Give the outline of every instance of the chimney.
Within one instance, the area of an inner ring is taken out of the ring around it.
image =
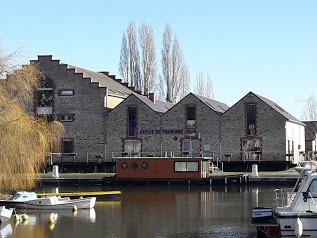
[[[149,93],[148,97],[154,104],[155,102],[155,94],[153,93]]]

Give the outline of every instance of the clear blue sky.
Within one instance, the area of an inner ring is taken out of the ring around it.
[[[71,64],[97,71],[109,71],[113,74],[117,74],[122,36],[130,21],[134,20],[138,27],[143,21],[152,26],[155,35],[157,55],[159,64],[163,32],[166,24],[170,25],[173,31],[177,36],[191,74],[191,88],[194,89],[194,81],[198,72],[209,73],[213,80],[216,99],[231,106],[251,91],[272,100],[299,119],[306,101],[317,89],[317,1],[313,0],[294,1],[290,0],[191,0],[173,1],[169,0],[151,1],[142,0],[126,1],[119,0],[113,1],[100,0],[80,1],[63,0],[47,1],[3,0],[1,4],[0,39],[0,47],[9,53],[22,46],[23,50],[22,54],[24,63],[37,58],[37,55],[49,54],[65,63]]]

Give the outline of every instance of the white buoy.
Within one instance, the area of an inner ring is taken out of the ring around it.
[[[74,205],[72,210],[75,211],[79,210],[78,209],[76,205]]]
[[[303,225],[299,217],[298,216],[295,222],[294,228],[294,232],[296,237],[299,238],[302,236],[303,232]]]

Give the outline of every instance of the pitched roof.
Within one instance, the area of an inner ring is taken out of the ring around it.
[[[224,112],[230,108],[227,104],[211,99],[198,95],[197,94],[191,93],[192,94],[205,104],[211,109],[220,115],[224,113]]]
[[[134,93],[133,94],[137,97],[154,111],[160,114],[163,114],[175,105],[176,104],[161,101],[159,100],[155,100],[155,103],[151,101],[148,97]]]
[[[286,118],[288,120],[294,122],[298,124],[305,125],[305,124],[300,121],[289,113],[276,103],[264,97],[259,95],[252,92],[249,93],[251,93],[258,97],[260,99],[275,110],[276,111]]]
[[[76,73],[82,73],[84,78],[91,78],[91,82],[98,82],[100,87],[107,87],[108,89],[108,93],[114,95],[121,97],[127,97],[132,93],[134,93],[134,91],[125,86],[118,82],[114,79],[104,74],[105,73],[96,72],[79,67],[73,65],[67,64],[67,68],[70,69],[74,69]]]

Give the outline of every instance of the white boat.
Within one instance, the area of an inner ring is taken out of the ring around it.
[[[61,198],[56,196],[37,197],[37,195],[33,192],[22,191],[17,193],[7,200],[0,200],[0,205],[4,205],[8,207],[20,209],[27,209],[48,210],[52,210],[75,209],[89,209],[95,207],[96,197],[90,197],[74,199],[70,199],[69,197],[65,197]]]
[[[253,208],[252,216],[250,224],[256,227],[257,231],[258,237],[317,237],[317,172],[310,170],[306,167],[302,169],[297,168],[296,171],[301,172],[299,179],[293,188],[276,189],[274,190],[275,208],[265,207],[266,208],[257,207]]]
[[[13,209],[9,208],[9,209],[4,206],[0,206],[0,225],[3,221],[4,222],[8,221],[11,217],[13,212]]]

